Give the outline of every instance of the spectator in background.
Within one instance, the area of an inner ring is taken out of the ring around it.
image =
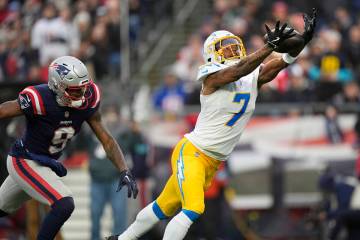
[[[342,92],[336,95],[335,94],[334,100],[333,100],[336,105],[339,106],[346,103],[355,103],[359,104],[360,102],[360,90],[357,82],[353,81],[346,83],[344,87]]]
[[[9,13],[8,6],[8,0],[0,0],[0,24],[5,20]]]
[[[173,67],[174,73],[177,77],[181,79],[187,83],[194,83],[193,79],[195,79],[197,74],[198,68],[203,62],[202,51],[202,47],[203,43],[200,35],[194,34],[189,38],[186,46],[180,49],[178,54],[177,59]]]
[[[74,19],[74,23],[77,28],[78,28],[81,41],[88,40],[90,36],[91,32],[91,18],[89,12],[87,11],[87,7],[85,2],[83,1],[78,1],[77,4],[78,11],[75,16]]]
[[[272,17],[271,15],[271,20],[275,22],[275,21],[286,22],[288,17],[289,12],[289,8],[287,4],[283,1],[275,1],[272,6],[272,12],[271,10]]]
[[[107,58],[108,60],[109,52],[108,42],[109,40],[107,34],[106,22],[102,19],[105,18],[106,11],[107,10],[103,8],[98,10],[97,14],[98,14],[95,26],[93,27],[91,35],[91,41],[93,50],[92,59],[92,63],[93,63],[97,79],[102,79],[109,73]]]
[[[325,114],[325,123],[327,140],[332,144],[338,144],[343,142],[344,138],[344,136],[342,131],[338,122],[338,112],[335,106],[333,105],[329,105],[326,107]]]
[[[352,24],[352,19],[347,9],[343,6],[340,6],[335,9],[335,21],[334,21],[337,26],[338,29],[343,36],[346,36],[349,30],[349,29],[353,23]]]
[[[67,55],[71,55],[74,51],[78,49],[79,45],[79,37],[78,30],[74,24],[70,22],[71,18],[71,14],[69,8],[66,7],[60,11],[60,15],[61,16],[57,17],[57,13],[58,11],[53,3],[49,2],[44,6],[42,18],[37,21],[34,26],[32,30],[31,36],[32,42],[32,48],[37,50],[39,54],[39,60],[41,66],[45,66],[54,59],[61,56]]]
[[[129,5],[129,16],[130,34],[131,44],[133,44],[133,47],[136,47],[141,24],[140,11],[140,4],[141,6],[140,0],[130,0]]]
[[[37,0],[26,0],[22,8],[23,21],[24,29],[29,32],[33,26],[36,21],[37,17],[39,17],[41,10],[41,4],[43,3]]]
[[[309,102],[311,99],[311,91],[303,69],[300,64],[295,63],[290,69],[289,74],[289,83],[288,88],[284,95],[284,99],[282,99],[286,102]]]
[[[323,193],[323,200],[322,205],[324,211],[322,215],[323,220],[326,220],[328,225],[327,234],[328,239],[332,240],[336,240],[340,234],[341,230],[344,226],[342,220],[341,222],[340,214],[348,210],[349,209],[351,197],[354,187],[350,185],[343,181],[342,182],[343,178],[338,177],[328,166],[320,177],[318,183],[319,188]]]
[[[357,25],[350,27],[348,40],[344,45],[344,49],[348,57],[348,61],[354,72],[356,76],[356,79],[360,79],[360,26],[358,25]]]
[[[113,234],[125,230],[127,221],[127,197],[126,199],[127,190],[123,188],[121,192],[116,192],[118,185],[118,181],[119,173],[110,161],[107,160],[105,151],[99,141],[93,136],[85,136],[87,149],[90,159],[89,164],[89,168],[91,179],[90,191],[91,195],[91,240],[97,240],[102,239],[100,236],[100,221],[106,204],[111,203],[114,223],[113,228]],[[115,106],[111,105],[112,106],[105,107],[102,119],[109,130],[118,142],[120,145],[122,140],[120,139],[121,128],[119,112]]]
[[[338,31],[334,30],[327,30],[321,32],[321,40],[319,41],[324,41],[326,47],[321,55],[317,60],[317,65],[314,65],[310,70],[310,74],[313,79],[319,80],[315,89],[318,101],[326,101],[331,100],[331,98],[342,90],[342,82],[350,81],[352,77],[351,71],[345,67],[344,57],[342,51],[340,51],[341,43],[342,39],[341,35]]]
[[[120,50],[121,46],[120,33],[120,1],[116,0],[108,0],[106,3],[107,28],[106,30],[108,35],[108,39],[111,39],[108,42],[109,54],[108,59],[105,59],[105,61],[108,61],[109,67],[109,71],[110,75],[114,77],[119,76],[120,70]]]
[[[148,186],[147,180],[149,176],[150,170],[149,154],[150,150],[150,146],[145,137],[142,133],[139,125],[136,121],[131,121],[129,127],[120,134],[119,139],[120,139],[119,143],[125,154],[127,159],[131,160],[131,170],[133,175],[137,180],[139,188],[139,196],[140,204],[141,208],[145,207],[149,202],[150,204],[150,200],[147,184]]]
[[[185,98],[185,93],[184,89],[183,84],[175,75],[172,70],[168,70],[165,74],[163,83],[159,87],[154,93],[153,98],[154,107],[158,110],[162,112],[166,115],[177,115],[181,113],[183,109]]]

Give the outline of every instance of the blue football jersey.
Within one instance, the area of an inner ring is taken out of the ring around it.
[[[54,159],[58,159],[69,140],[79,132],[84,121],[88,120],[99,108],[100,100],[100,93],[96,84],[92,83],[89,88],[90,94],[85,108],[74,108],[61,106],[57,103],[55,93],[50,90],[47,84],[38,85],[25,88],[18,96],[18,101],[23,112],[26,118],[26,130],[24,134],[13,146],[10,154],[17,156],[22,155],[24,149],[28,152],[46,156]]]

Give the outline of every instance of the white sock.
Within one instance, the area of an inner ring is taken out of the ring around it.
[[[160,220],[155,214],[152,208],[154,203],[155,202],[152,202],[143,209],[137,214],[136,219],[118,238],[118,240],[135,240],[142,236],[145,233],[155,225],[156,223],[160,221]]]
[[[163,240],[183,240],[189,228],[193,222],[192,220],[181,211],[181,212],[176,215],[167,225],[163,238]]]

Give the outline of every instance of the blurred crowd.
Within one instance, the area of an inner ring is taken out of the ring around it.
[[[263,102],[304,102],[317,101],[340,105],[344,103],[360,103],[359,81],[360,70],[360,19],[358,13],[360,9],[360,0],[342,1],[338,0],[328,1],[315,0],[311,1],[291,1],[239,0],[213,0],[211,15],[205,17],[202,26],[188,39],[188,43],[179,51],[176,62],[171,65],[165,75],[163,83],[154,95],[155,106],[159,109],[170,111],[178,105],[198,104],[199,85],[195,82],[198,66],[203,63],[202,56],[203,41],[214,31],[222,29],[228,30],[242,38],[248,55],[262,47],[265,32],[264,23],[273,26],[277,19],[288,23],[299,32],[303,32],[303,20],[302,13],[306,12],[310,14],[313,7],[318,9],[318,21],[315,38],[303,51],[297,61],[279,74],[277,78],[262,88],[258,101]]]
[[[121,40],[120,35],[121,27],[120,0],[50,0],[46,1],[36,0],[0,0],[0,82],[22,82],[26,81],[47,82],[47,66],[55,58],[65,55],[73,55],[82,60],[88,67],[94,77],[99,81],[109,77],[118,77],[121,70]],[[169,12],[165,10],[171,1],[163,1],[167,4],[154,5],[155,0],[129,0],[129,26],[130,48],[132,56],[135,57],[140,37],[140,31],[147,20],[152,14],[159,17],[160,11]]]

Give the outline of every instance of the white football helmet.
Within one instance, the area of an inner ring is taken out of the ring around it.
[[[246,52],[245,48],[241,39],[232,33],[228,31],[224,30],[220,30],[214,32],[205,40],[203,48],[203,56],[205,63],[211,62],[215,62],[227,65],[231,65],[237,62],[242,58],[246,56]],[[227,51],[228,56],[225,56],[225,51]]]
[[[79,108],[83,107],[84,103],[92,96],[89,90],[89,86],[91,82],[88,71],[85,65],[78,59],[74,57],[70,56],[64,56],[56,59],[49,65],[48,80],[48,85],[51,90],[56,94],[56,100],[60,106],[65,106],[70,107]]]

